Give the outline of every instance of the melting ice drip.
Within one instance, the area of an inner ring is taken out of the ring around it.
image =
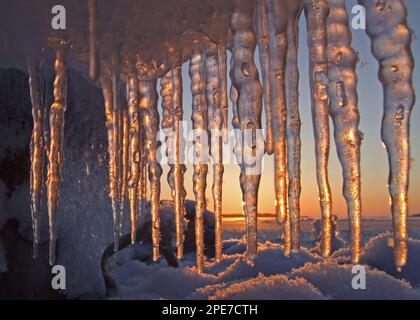
[[[358,128],[359,120],[356,67],[357,57],[351,45],[352,38],[344,0],[233,0],[232,12],[222,13],[226,24],[223,32],[215,39],[195,31],[185,31],[195,41],[189,57],[192,99],[192,121],[195,131],[193,188],[196,201],[196,227],[197,267],[202,272],[204,257],[203,213],[206,207],[205,191],[208,168],[207,161],[196,161],[211,155],[217,159],[213,164],[213,196],[216,219],[216,260],[222,259],[222,194],[223,166],[221,156],[222,143],[226,136],[210,141],[210,147],[200,140],[201,132],[226,130],[228,105],[226,50],[231,50],[231,78],[232,126],[236,129],[252,131],[253,143],[258,143],[257,132],[261,127],[261,110],[264,102],[266,118],[265,153],[274,154],[275,174],[275,208],[277,220],[283,227],[285,256],[299,251],[300,172],[300,123],[298,93],[299,72],[297,62],[299,17],[303,11],[307,20],[312,114],[316,151],[316,167],[322,222],[321,254],[326,257],[332,252],[331,194],[328,177],[329,137],[329,115],[334,123],[334,138],[343,173],[343,194],[347,202],[350,226],[352,261],[358,263],[361,251],[361,218],[360,147],[362,138]],[[173,159],[167,179],[175,202],[177,255],[180,260],[183,255],[183,228],[185,195],[184,180],[185,167],[180,160],[180,122],[183,116],[181,64],[185,59],[170,42],[167,47],[168,61],[146,63],[138,54],[128,53],[116,45],[111,56],[105,59],[99,54],[100,44],[97,37],[97,8],[94,0],[88,0],[90,77],[94,80],[100,79],[104,95],[109,159],[109,189],[114,219],[114,249],[118,250],[124,199],[129,197],[132,243],[136,241],[137,213],[143,210],[146,193],[146,167],[150,183],[153,259],[159,259],[160,224],[159,210],[161,167],[157,159],[159,123],[157,81],[160,77],[163,117],[160,128],[168,131],[166,138],[168,158]],[[403,267],[407,260],[407,198],[410,156],[409,141],[409,120],[414,101],[412,82],[413,58],[410,50],[411,36],[407,23],[407,12],[403,0],[359,0],[367,11],[367,32],[372,41],[372,52],[380,64],[380,79],[383,85],[385,98],[382,137],[388,152],[390,169],[389,186],[394,227],[395,261],[397,268]],[[43,104],[36,58],[28,57],[28,66],[34,125],[31,143],[31,204],[34,238],[34,257],[39,240],[40,206],[43,179],[44,146],[48,140],[48,209],[50,233],[50,265],[55,262],[56,216],[61,178],[64,122],[66,103],[66,40],[56,36],[50,43],[56,52],[54,90],[54,102],[50,109],[50,137],[44,138],[44,119],[48,113]],[[241,162],[240,183],[243,195],[243,211],[246,221],[246,258],[250,265],[257,255],[257,203],[260,173],[250,173],[246,163]],[[254,148],[247,148],[241,134],[236,134],[234,153],[238,160],[244,158]],[[254,51],[258,43],[262,75],[262,85],[254,60]],[[120,83],[126,84],[126,104],[120,97]],[[262,153],[256,160],[261,161]]]

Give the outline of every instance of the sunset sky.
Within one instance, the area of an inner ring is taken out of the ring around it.
[[[370,51],[370,41],[364,30],[353,31],[353,46],[359,54],[360,60],[357,70],[359,81],[358,89],[361,118],[360,129],[364,134],[361,165],[362,171],[362,210],[364,217],[383,216],[390,216],[389,201],[387,188],[388,166],[386,152],[381,143],[380,132],[381,121],[383,110],[383,92],[377,76],[378,66]],[[314,144],[310,106],[309,82],[308,73],[308,54],[306,42],[306,22],[302,14],[300,26],[301,30],[300,37],[299,65],[300,71],[300,108],[302,124],[301,136],[302,140],[302,182],[301,215],[315,217],[320,216],[316,178]],[[420,110],[415,106],[412,116],[411,135],[412,164],[409,200],[409,213],[420,213]],[[239,184],[239,167],[233,163],[225,166],[223,194],[223,208],[225,214],[241,213],[241,192]],[[345,217],[347,213],[346,204],[342,195],[342,176],[332,135],[332,124],[330,120],[331,142],[329,174],[333,200],[333,212],[341,217]],[[259,213],[274,213],[273,156],[264,155],[264,166],[259,193]],[[406,0],[409,14],[409,24],[413,32],[413,40],[412,48],[414,57],[420,57],[420,42],[415,36],[420,33],[420,23],[417,16],[420,11],[420,2],[416,0]],[[190,121],[191,113],[191,104],[190,81],[188,74],[188,62],[183,67],[184,97],[184,118]],[[185,184],[188,199],[194,199],[192,188],[192,166],[187,166],[187,172],[185,176]],[[166,182],[167,167],[164,167],[164,174],[162,178],[162,199],[170,198],[169,188]],[[208,207],[212,210],[211,192],[212,172],[209,168],[207,195],[209,200]],[[416,91],[420,92],[420,81],[419,72],[414,70],[414,86]],[[356,0],[347,0],[349,13]],[[256,60],[258,63],[258,54],[256,49]]]

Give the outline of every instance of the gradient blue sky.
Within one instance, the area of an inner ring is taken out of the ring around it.
[[[362,187],[363,213],[364,217],[375,216],[386,216],[390,214],[387,186],[388,168],[386,152],[381,143],[380,132],[381,121],[383,110],[383,97],[382,88],[377,76],[379,66],[370,51],[370,41],[364,30],[353,31],[353,46],[359,54],[360,62],[357,69],[358,79],[359,107],[361,115],[360,129],[364,134],[361,165],[362,171]],[[306,42],[306,23],[303,14],[300,23],[300,42],[299,60],[300,72],[300,108],[302,123],[302,183],[301,214],[306,216],[317,217],[320,213],[316,180],[314,146],[310,105],[308,69],[308,54]],[[420,213],[420,111],[416,105],[412,113],[411,132],[412,167],[409,200],[409,213]],[[239,185],[239,170],[236,164],[225,165],[223,197],[224,214],[241,212],[241,191]],[[331,146],[329,170],[333,201],[333,212],[343,218],[347,213],[346,205],[341,193],[342,183],[341,169],[333,140],[331,136]],[[259,212],[270,213],[274,212],[273,157],[265,155],[264,160],[264,166],[259,195]],[[413,42],[412,47],[414,58],[420,57],[420,44],[415,35],[420,32],[420,20],[416,16],[420,11],[420,0],[406,0],[409,14],[409,24],[413,32]],[[191,116],[191,104],[190,81],[188,74],[188,62],[183,65],[184,97],[184,118],[189,120]],[[188,199],[193,199],[194,195],[192,191],[192,167],[188,166],[185,178]],[[162,180],[163,198],[170,198],[170,193],[166,181],[167,167],[164,167],[164,176]],[[414,74],[414,88],[420,93],[420,80],[419,73],[415,69]],[[209,170],[207,194],[208,199],[211,199],[211,170]],[[356,4],[357,0],[347,0],[348,11],[351,12],[351,7]],[[209,201],[209,208],[212,209],[212,201]],[[258,55],[256,50],[256,60],[258,63]]]

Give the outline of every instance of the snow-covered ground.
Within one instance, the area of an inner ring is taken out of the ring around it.
[[[109,273],[116,282],[117,290],[111,295],[111,299],[420,299],[420,240],[409,239],[409,263],[401,273],[396,272],[393,260],[391,233],[382,232],[387,229],[388,220],[370,220],[365,222],[368,234],[364,234],[367,239],[370,234],[376,235],[366,242],[361,262],[366,271],[366,290],[355,290],[352,286],[353,272],[348,248],[339,249],[329,259],[322,259],[318,254],[310,235],[310,223],[305,221],[302,230],[304,247],[301,252],[288,257],[283,255],[275,222],[260,222],[259,245],[259,254],[252,267],[243,261],[245,248],[240,226],[241,222],[228,222],[226,227],[223,259],[220,263],[210,260],[205,263],[204,273],[200,274],[194,266],[194,253],[188,253],[179,268],[172,268],[163,260],[155,264],[141,262],[142,256],[149,248],[141,245],[132,246],[120,252],[109,260]],[[420,229],[411,228],[413,237],[420,239]],[[344,223],[341,222],[345,238]],[[415,220],[412,225],[420,222]]]

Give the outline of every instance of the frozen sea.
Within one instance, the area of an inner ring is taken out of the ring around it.
[[[374,218],[370,219],[362,219],[362,225],[363,243],[366,243],[369,239],[387,231],[392,232],[392,220],[388,218]],[[261,243],[267,241],[276,242],[280,241],[281,230],[281,226],[276,222],[275,218],[260,218],[258,221],[258,239]],[[243,237],[245,229],[245,222],[243,218],[225,218],[223,226],[224,228],[224,239],[239,239]],[[301,221],[301,243],[304,247],[311,248],[314,244],[311,233],[314,219],[306,219]],[[416,217],[410,217],[408,220],[408,234],[410,238],[420,240],[420,218]],[[347,241],[349,241],[349,222],[346,218],[339,220],[339,228],[341,237]]]

